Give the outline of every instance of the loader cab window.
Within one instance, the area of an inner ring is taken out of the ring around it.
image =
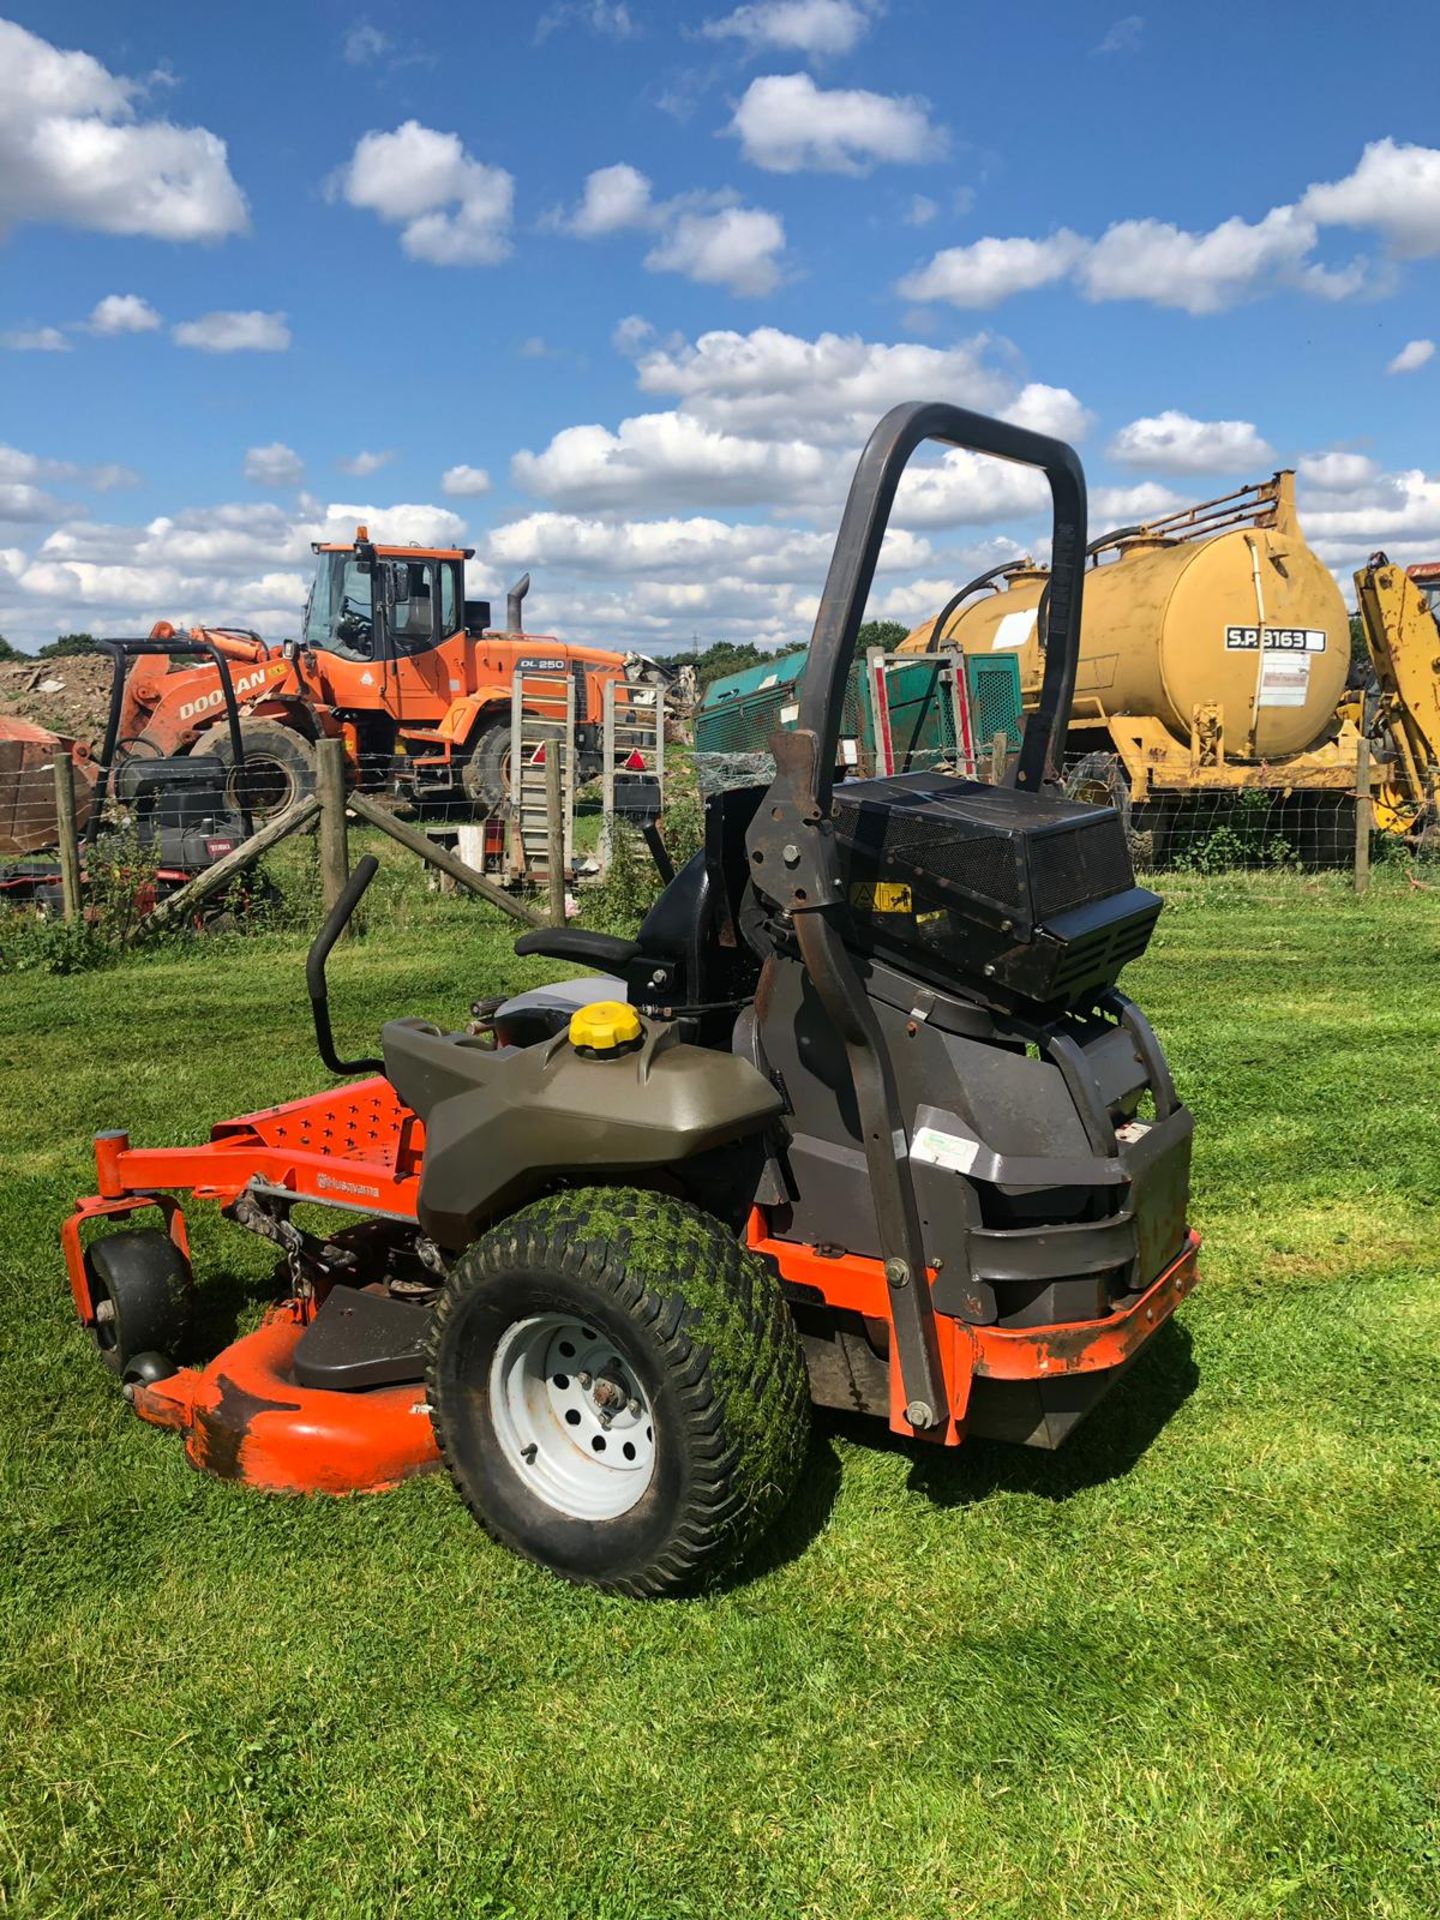
[[[321,555],[307,610],[304,645],[352,660],[370,661],[376,657],[372,588],[373,576],[362,571],[357,560],[352,555],[334,553]]]
[[[387,562],[383,585],[388,610],[387,626],[394,653],[398,656],[410,656],[427,650],[437,642],[436,565],[433,561],[396,560]]]

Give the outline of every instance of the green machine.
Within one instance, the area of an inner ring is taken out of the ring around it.
[[[1008,752],[1019,751],[1023,720],[1018,659],[1006,654],[968,656],[948,647],[935,653],[895,654],[873,649],[851,667],[846,686],[838,745],[839,762],[852,777],[871,777],[948,768],[973,774],[998,734],[1005,734]],[[756,755],[768,759],[769,743],[776,730],[794,727],[798,717],[799,687],[809,655],[803,648],[716,681],[706,691],[695,722],[695,752],[703,783],[711,789],[739,783],[769,770],[755,765]]]

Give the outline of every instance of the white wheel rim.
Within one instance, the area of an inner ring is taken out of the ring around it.
[[[612,1520],[634,1508],[652,1482],[655,1455],[652,1407],[626,1355],[595,1326],[563,1315],[541,1315],[512,1324],[499,1341],[490,1372],[491,1414],[501,1453],[529,1489],[549,1506],[574,1519]]]

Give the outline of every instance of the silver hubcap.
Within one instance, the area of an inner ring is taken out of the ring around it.
[[[537,1497],[571,1518],[607,1521],[628,1512],[643,1496],[653,1477],[655,1449],[652,1410],[627,1358],[598,1329],[568,1317],[544,1314],[513,1324],[501,1338],[492,1363],[490,1385],[492,1419],[503,1455]]]

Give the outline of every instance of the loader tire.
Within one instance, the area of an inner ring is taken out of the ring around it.
[[[257,720],[242,723],[240,731],[245,760],[243,775],[237,777],[230,740],[224,727],[218,727],[194,749],[194,754],[214,758],[225,770],[224,794],[227,804],[237,809],[247,803],[255,825],[263,824],[303,797],[314,792],[316,783],[315,745],[303,734],[275,721]]]
[[[492,1539],[574,1582],[640,1598],[696,1589],[744,1556],[787,1503],[803,1467],[809,1418],[807,1375],[791,1317],[770,1270],[713,1217],[670,1197],[623,1187],[571,1190],[534,1202],[494,1228],[459,1259],[434,1314],[427,1393],[439,1448],[463,1500]]]
[[[511,724],[507,718],[493,720],[481,728],[462,770],[462,784],[466,796],[478,809],[488,814],[502,813],[509,800],[511,789]]]

